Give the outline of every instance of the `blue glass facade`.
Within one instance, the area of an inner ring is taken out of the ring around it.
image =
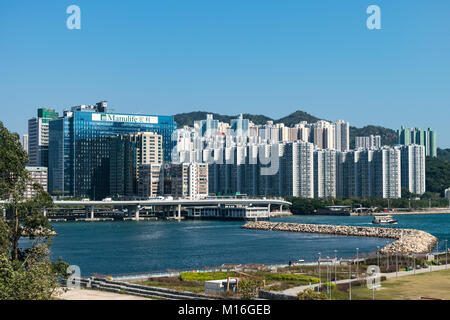
[[[173,116],[161,116],[90,112],[92,111],[73,111],[66,112],[64,117],[50,122],[49,155],[49,193],[54,194],[59,194],[77,196],[87,196],[98,199],[109,195],[109,141],[108,137],[139,132],[154,132],[163,136],[163,143],[164,161],[170,161],[172,149],[176,146],[176,141],[172,141],[172,134],[176,127]]]

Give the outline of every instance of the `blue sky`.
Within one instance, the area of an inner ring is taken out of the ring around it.
[[[319,117],[332,120],[344,119],[359,127],[369,124],[380,125],[396,129],[403,125],[425,128],[430,127],[438,131],[438,147],[450,147],[449,117],[450,101],[450,0],[421,1],[405,0],[388,1],[370,0],[339,1],[261,0],[160,0],[156,1],[44,0],[38,1],[0,0],[0,98],[1,120],[12,130],[22,134],[27,132],[27,119],[35,115],[37,106],[52,107],[60,111],[74,105],[94,103],[106,99],[115,111],[155,114],[171,114],[200,110],[229,114],[256,113],[278,118],[300,109]],[[66,25],[66,7],[76,3],[81,9],[81,30],[67,30]],[[381,30],[367,30],[366,25],[366,7],[376,3],[381,9]]]

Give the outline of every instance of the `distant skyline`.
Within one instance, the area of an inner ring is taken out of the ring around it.
[[[353,126],[377,125],[397,130],[403,125],[408,127],[431,128],[437,132],[437,143],[440,148],[450,148],[450,19],[450,0],[436,0],[431,3],[419,0],[377,1],[356,0],[352,1],[245,0],[132,1],[43,0],[39,2],[0,0],[0,119],[10,130],[22,134],[27,133],[27,120],[36,115],[38,107],[54,108],[60,113],[74,105],[93,104],[104,99],[117,112],[167,115],[195,111],[204,111],[232,115],[243,113],[262,114],[277,119],[299,110],[327,120],[345,119]],[[69,30],[66,26],[66,8],[73,3],[81,8],[81,30]],[[381,30],[367,30],[367,7],[374,4],[381,8]]]

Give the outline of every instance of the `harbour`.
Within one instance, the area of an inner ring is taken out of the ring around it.
[[[135,273],[164,272],[185,269],[197,269],[229,263],[242,264],[253,263],[276,264],[286,264],[290,261],[307,260],[316,260],[318,251],[324,256],[334,256],[336,249],[338,257],[355,257],[357,247],[361,256],[369,254],[393,242],[393,239],[383,238],[351,237],[328,234],[282,232],[269,232],[261,230],[245,230],[240,228],[246,222],[235,220],[230,221],[216,220],[185,220],[181,222],[158,220],[156,221],[106,221],[94,223],[82,222],[53,222],[54,228],[59,235],[53,239],[52,252],[52,259],[56,260],[60,256],[69,263],[80,266],[82,274],[87,276],[94,273],[115,275]],[[440,240],[440,245],[437,249],[442,250],[444,240],[450,239],[450,230],[445,227],[450,221],[450,215],[426,215],[427,219],[419,215],[403,215],[396,226],[386,226],[386,228],[412,228],[428,232]],[[269,219],[278,222],[359,226],[371,226],[371,217],[356,216],[352,217],[324,216],[290,216]]]

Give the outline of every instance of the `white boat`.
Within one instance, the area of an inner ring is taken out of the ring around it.
[[[384,215],[382,216],[375,216],[373,220],[372,221],[373,224],[397,224],[398,222],[398,220],[394,219],[392,216],[388,215]]]

